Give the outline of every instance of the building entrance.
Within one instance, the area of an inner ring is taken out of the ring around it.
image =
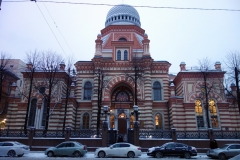
[[[126,134],[127,132],[127,124],[126,115],[123,113],[121,113],[118,118],[118,133],[121,134]]]
[[[127,140],[127,136],[128,128],[132,127],[131,126],[132,121],[131,117],[130,110],[132,110],[133,102],[133,93],[131,87],[124,83],[121,83],[119,84],[113,88],[113,91],[111,95],[111,106],[110,111],[111,109],[110,118],[110,126],[118,131],[118,135],[122,137],[124,140],[125,141]]]

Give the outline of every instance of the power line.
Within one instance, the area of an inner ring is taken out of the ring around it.
[[[58,43],[65,55],[66,55],[66,54],[63,48],[57,38],[49,24],[41,10],[37,3],[36,4],[37,6],[42,15],[46,22],[51,31]]]
[[[224,11],[239,12],[240,10],[240,9],[234,9],[218,8],[205,8],[189,7],[168,7],[152,6],[137,6],[131,5],[132,7],[139,8],[145,8],[162,9],[168,9],[185,10],[195,10],[212,11]],[[52,1],[38,0],[39,1],[35,0],[17,0],[15,1],[1,1],[4,2],[27,2],[32,1],[39,2],[54,3],[65,4],[69,4],[86,5],[90,5],[107,6],[115,6],[117,5],[108,4],[104,4],[88,3],[72,2],[63,1],[63,2],[56,1]]]
[[[75,56],[73,52],[70,47],[65,38],[61,32],[53,18],[50,13],[48,9],[45,4],[46,3],[43,3],[47,11],[55,25],[55,26],[61,35],[67,45],[69,49],[75,58]]]

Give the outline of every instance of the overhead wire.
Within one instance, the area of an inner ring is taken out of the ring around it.
[[[52,20],[55,25],[55,26],[59,32],[63,39],[67,45],[69,49],[75,58],[76,58],[75,55],[70,47],[62,33],[58,27],[51,14],[45,4],[46,3],[43,3],[46,9]]]
[[[59,45],[65,55],[66,56],[67,56],[62,46],[56,36],[51,27],[43,13],[40,8],[38,4],[36,3],[37,6],[42,15],[46,22],[51,31]]]
[[[240,9],[235,9],[219,8],[205,8],[189,7],[172,7],[150,6],[143,6],[131,5],[132,7],[139,8],[147,8],[164,9],[169,9],[186,10],[195,10],[212,11],[227,11],[236,12],[240,12]],[[114,6],[116,5],[109,4],[105,4],[89,3],[74,2],[64,1],[60,2],[58,1],[42,0],[18,0],[14,1],[12,0],[10,1],[2,0],[2,2],[27,2],[31,1],[40,2],[53,3],[66,4],[70,4],[87,5],[91,5],[108,6]]]

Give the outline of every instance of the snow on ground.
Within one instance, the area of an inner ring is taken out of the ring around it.
[[[32,151],[28,154],[25,154],[24,157],[35,158],[44,158],[48,157],[43,153],[45,152],[39,151]],[[191,157],[195,159],[208,158],[206,154],[204,153],[198,153],[198,156]],[[88,158],[95,158],[94,156],[94,152],[89,152],[83,157]],[[143,152],[141,156],[138,158],[147,158],[150,156],[147,156],[146,152]]]

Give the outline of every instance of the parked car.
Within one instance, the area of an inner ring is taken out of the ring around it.
[[[97,157],[101,158],[108,157],[128,157],[130,158],[137,157],[141,156],[141,147],[133,145],[129,143],[116,143],[108,147],[97,148],[94,154],[96,158]]]
[[[191,156],[197,156],[197,149],[195,147],[186,145],[186,144],[174,142],[170,142],[166,143],[161,146],[153,147],[148,149],[147,154],[148,156],[152,156],[156,158],[161,158],[165,156],[178,156],[185,157],[187,159],[191,158]]]
[[[29,146],[23,144],[15,141],[6,141],[4,142],[0,142],[0,156],[5,156],[14,157],[16,156],[21,157],[25,154],[29,153],[30,149]]]
[[[232,157],[236,156],[236,155],[240,154],[240,144],[226,144],[220,148],[213,149],[209,149],[206,154],[207,154],[208,157],[217,158],[221,159],[221,160]]]
[[[68,156],[79,157],[84,156],[87,152],[87,146],[82,144],[78,142],[72,141],[66,141],[61,143],[55,147],[51,147],[45,150],[45,155],[49,156],[47,157],[60,156]]]

